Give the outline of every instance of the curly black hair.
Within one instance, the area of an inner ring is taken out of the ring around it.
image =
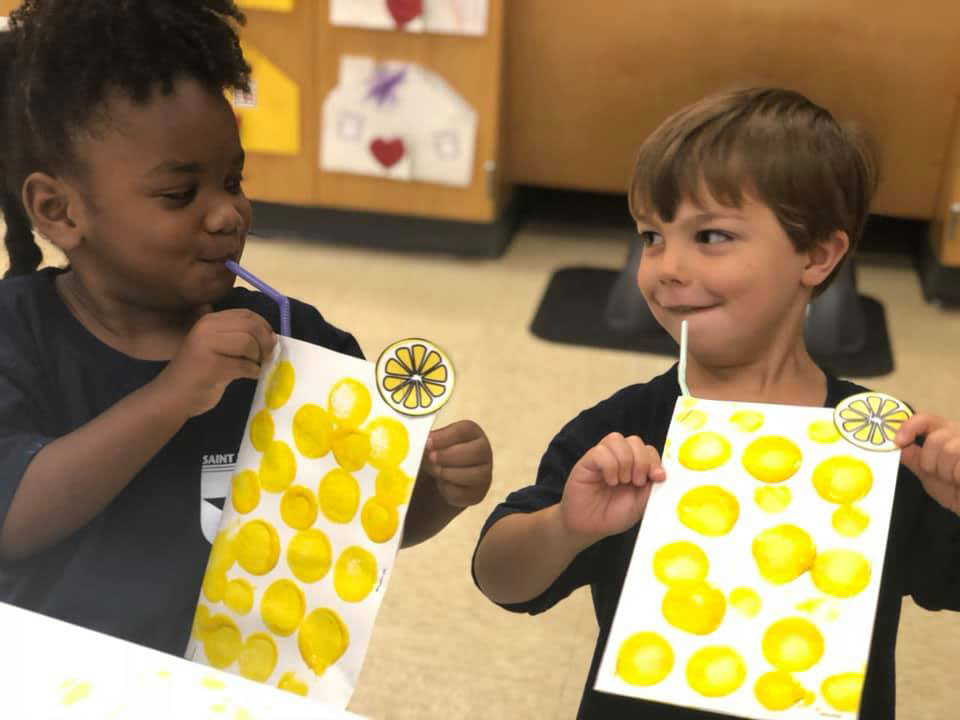
[[[246,19],[233,0],[26,0],[10,15],[9,30],[0,34],[0,199],[7,227],[6,245],[10,258],[9,276],[34,272],[43,259],[31,233],[31,224],[20,199],[22,183],[31,172],[41,171],[53,175],[81,170],[73,149],[72,137],[93,127],[108,95],[119,90],[136,103],[146,102],[154,91],[170,94],[177,78],[190,77],[214,91],[249,90],[250,68],[242,55],[237,29]]]

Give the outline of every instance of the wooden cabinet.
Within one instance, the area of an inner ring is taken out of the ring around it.
[[[956,110],[952,141],[945,170],[937,213],[931,227],[932,239],[935,254],[941,265],[957,268],[960,272],[960,101],[958,101]]]

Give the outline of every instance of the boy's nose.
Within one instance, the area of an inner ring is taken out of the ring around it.
[[[688,280],[689,263],[685,250],[676,243],[672,244],[666,242],[658,264],[658,273],[660,282],[666,284],[685,284]]]
[[[207,214],[205,224],[207,232],[211,234],[225,234],[227,235],[238,234],[242,228],[244,221],[243,216],[237,207],[232,203],[221,203]]]

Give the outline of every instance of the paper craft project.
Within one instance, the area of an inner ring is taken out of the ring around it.
[[[252,69],[250,93],[236,93],[232,99],[238,120],[241,143],[247,152],[291,156],[300,153],[301,141],[300,134],[301,112],[300,87],[258,49],[249,43],[243,43],[243,52]]]
[[[353,691],[368,646],[373,624],[392,570],[406,513],[433,416],[401,414],[381,397],[374,364],[286,337],[281,338],[272,365],[261,376],[237,461],[237,467],[207,567],[187,657],[246,678],[298,693],[335,707],[345,707]],[[435,390],[434,413],[454,381],[447,357],[425,340],[408,340],[390,347],[381,381],[393,377],[385,394],[424,385]],[[390,356],[411,362],[390,364]]]
[[[330,22],[334,25],[360,27],[385,30],[402,30],[407,32],[453,34],[480,36],[487,32],[489,0],[330,0]]]
[[[871,452],[843,438],[830,409],[698,400],[687,396],[679,398],[662,460],[669,480],[652,490],[596,682],[596,690],[759,720],[855,717],[868,658],[899,462],[899,451]],[[846,405],[857,410],[895,411],[878,398],[865,398]]]
[[[150,649],[8,605],[0,604],[0,631],[4,639],[5,652],[0,653],[0,675],[5,679],[0,699],[0,717],[14,719],[71,720],[167,720],[174,718],[209,720],[359,720],[358,716],[339,710],[320,707],[315,702]]]
[[[376,176],[390,179],[467,186],[473,177],[477,122],[476,111],[439,76],[413,63],[392,62],[378,63],[371,58],[346,56],[341,59],[339,83],[327,97],[323,107],[323,124],[320,165],[325,170]]]

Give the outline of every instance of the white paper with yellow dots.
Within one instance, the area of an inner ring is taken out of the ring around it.
[[[366,653],[373,625],[397,553],[405,515],[434,416],[407,417],[391,408],[377,390],[374,364],[289,338],[281,338],[272,366],[265,370],[258,385],[232,483],[207,568],[187,658],[343,708],[348,703]],[[453,372],[426,343],[392,346],[389,352],[418,361],[407,386],[417,391],[438,387],[448,394]],[[414,404],[427,405],[436,398],[424,391]],[[388,389],[405,381],[388,377]],[[392,403],[405,398],[397,397],[383,393]]]
[[[638,537],[596,683],[596,690],[757,720],[856,716],[869,651],[899,463],[899,452],[870,452],[840,437],[830,409],[710,401],[681,397],[669,432],[663,458],[667,481],[653,490]]]

